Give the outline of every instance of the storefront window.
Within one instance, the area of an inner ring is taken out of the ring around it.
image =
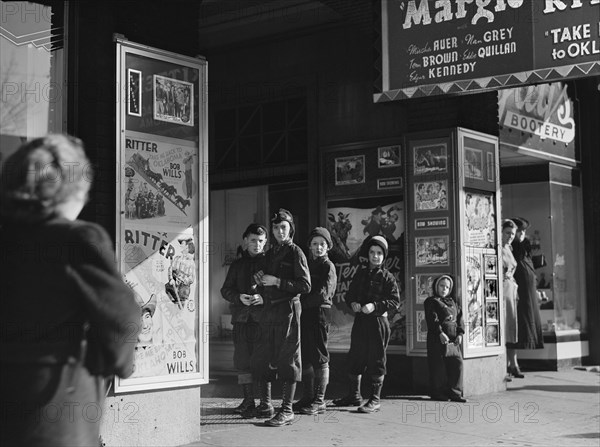
[[[549,332],[574,329],[584,330],[586,319],[585,292],[585,271],[583,255],[583,239],[581,193],[579,187],[553,182],[531,183],[502,185],[502,218],[525,217],[531,224],[526,233],[531,243],[533,260],[536,268],[537,288],[542,328],[544,332]]]
[[[585,329],[586,316],[585,297],[585,266],[583,256],[583,239],[581,193],[579,187],[551,182],[550,187],[551,208],[560,212],[553,212],[551,217],[553,256],[550,263],[553,269],[553,281],[554,311],[556,330]]]
[[[63,2],[56,2],[56,6],[51,7],[29,2],[10,2],[0,1],[0,81],[1,85],[0,120],[0,163],[20,146],[23,142],[50,132],[63,132],[66,115],[64,108],[65,100],[65,66]]]

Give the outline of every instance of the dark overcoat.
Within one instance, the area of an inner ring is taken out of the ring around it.
[[[114,374],[127,378],[133,371],[134,351],[140,326],[141,312],[129,287],[125,284],[116,268],[112,242],[104,229],[96,224],[53,218],[37,224],[21,224],[5,222],[0,231],[1,263],[2,280],[0,284],[4,325],[0,334],[0,394],[2,399],[1,432],[2,445],[53,446],[75,445],[79,446],[98,445],[100,422],[105,394],[103,379]],[[84,326],[90,328],[84,337]]]

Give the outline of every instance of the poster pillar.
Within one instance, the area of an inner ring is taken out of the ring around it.
[[[498,141],[495,137],[461,128],[406,135],[406,218],[407,275],[406,294],[407,320],[407,355],[412,356],[426,356],[427,329],[423,304],[426,298],[432,295],[432,283],[440,274],[451,274],[455,279],[455,294],[463,309],[465,335],[463,339],[465,396],[475,395],[498,391],[505,388],[505,352],[503,338],[502,270],[499,249],[500,222],[499,217],[500,198]]]
[[[131,288],[140,307],[142,332],[130,342],[135,344],[134,373],[126,379],[116,378],[107,402],[107,411],[113,410],[115,417],[104,417],[102,430],[103,440],[110,445],[182,445],[199,439],[200,395],[199,385],[208,383],[208,346],[205,334],[208,323],[208,185],[204,167],[208,162],[207,139],[207,64],[204,59],[188,57],[116,38],[116,85],[117,89],[115,154],[116,184],[116,262],[124,280]],[[136,423],[136,430],[131,430],[127,423]]]

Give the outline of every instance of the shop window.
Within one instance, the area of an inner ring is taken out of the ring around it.
[[[581,190],[577,186],[545,181],[546,182],[502,185],[502,218],[522,216],[530,221],[530,227],[527,231],[527,235],[532,245],[532,256],[537,257],[535,261],[539,305],[543,332],[549,332],[576,329],[584,331],[587,318],[585,300],[585,266],[583,256],[584,251],[582,220]]]
[[[28,2],[10,2],[0,1],[0,74],[1,92],[2,96],[0,104],[0,153],[2,161],[24,142],[51,132],[64,132],[66,114],[64,106],[66,102],[65,79],[64,20],[63,2],[57,2],[51,6]]]
[[[551,286],[553,293],[555,324],[556,330],[585,329],[585,324],[587,320],[585,302],[585,266],[583,258],[583,239],[581,193],[578,187],[550,182],[550,201],[552,209],[561,211],[552,213],[552,236],[553,256],[549,263],[553,269],[553,282]]]
[[[306,162],[308,153],[307,120],[307,105],[305,97],[296,97],[256,104],[240,106],[215,112],[214,134],[216,170],[220,171],[265,166],[283,165],[292,162]]]

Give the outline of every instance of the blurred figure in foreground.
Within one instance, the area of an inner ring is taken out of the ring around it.
[[[96,224],[76,220],[86,202],[91,183],[92,169],[79,139],[61,135],[49,135],[26,143],[5,161],[0,180],[0,234],[3,308],[4,322],[0,337],[0,388],[2,399],[2,445],[53,446],[98,446],[100,417],[105,396],[104,378],[113,375],[127,377],[133,373],[133,356],[140,325],[140,308],[116,268],[112,241],[104,229]]]

